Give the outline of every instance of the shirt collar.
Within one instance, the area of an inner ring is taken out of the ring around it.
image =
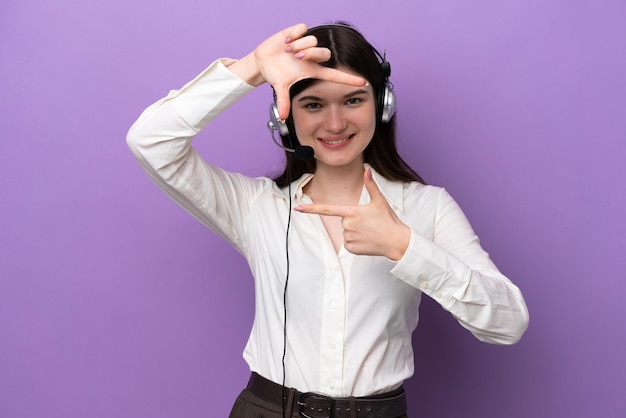
[[[384,177],[375,171],[369,164],[365,163],[364,167],[371,170],[372,174],[372,178],[385,198],[394,208],[403,211],[403,182],[389,180]],[[291,183],[291,198],[295,200],[299,200],[302,198],[304,186],[314,177],[314,174],[306,173],[299,178]],[[274,192],[277,196],[286,199],[289,195],[287,186],[280,189],[275,187]]]
[[[303,193],[303,189],[306,184],[315,176],[311,173],[305,173],[299,178],[291,183],[291,197],[293,200],[297,199],[301,199]],[[273,191],[276,196],[282,198],[286,200],[289,195],[289,186],[279,188],[275,186]]]
[[[392,208],[403,211],[404,201],[404,186],[403,182],[390,180],[377,173],[369,164],[365,164],[365,169],[369,168],[372,173],[372,177],[381,192]]]

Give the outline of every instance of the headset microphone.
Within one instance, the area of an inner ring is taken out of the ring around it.
[[[312,160],[314,157],[314,151],[312,147],[308,146],[299,146],[295,148],[294,155],[296,159],[303,161]]]
[[[278,142],[274,135],[274,131],[278,130],[281,135],[289,135],[289,133],[285,123],[279,120],[278,109],[274,103],[270,108],[270,119],[267,124],[269,130],[273,141],[280,148],[288,152],[294,153],[295,158],[302,161],[310,160],[314,158],[314,151],[312,147],[299,145],[295,149],[286,147]]]

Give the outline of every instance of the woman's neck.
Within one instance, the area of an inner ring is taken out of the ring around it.
[[[340,204],[357,204],[360,198],[363,186],[364,167],[361,163],[348,166],[336,167],[322,166],[318,165],[313,178],[305,187],[304,191],[315,203]]]

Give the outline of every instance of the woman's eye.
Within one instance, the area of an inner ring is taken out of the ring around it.
[[[361,102],[361,99],[359,98],[350,98],[349,100],[348,98],[347,104],[352,105],[353,105],[357,104]]]
[[[310,110],[315,110],[320,108],[322,106],[318,103],[310,103],[306,105],[306,108]]]

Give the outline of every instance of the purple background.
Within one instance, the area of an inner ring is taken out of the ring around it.
[[[523,289],[531,314],[531,326],[518,346],[500,347],[479,343],[431,300],[424,300],[422,321],[415,334],[416,374],[407,384],[411,417],[618,417],[626,410],[624,374],[626,264],[624,260],[626,147],[626,2],[619,0],[501,0],[373,1],[156,1],[1,0],[0,17],[0,418],[115,418],[225,417],[249,374],[241,355],[252,322],[253,290],[248,268],[235,251],[201,226],[158,191],[136,164],[125,144],[125,133],[144,107],[196,75],[217,56],[240,57],[277,30],[301,20],[313,25],[343,18],[359,26],[380,49],[387,49],[399,102],[400,144],[406,158],[430,183],[445,186],[461,204],[497,265]],[[208,159],[253,176],[271,173],[279,167],[282,153],[273,146],[265,127],[271,91],[265,86],[254,91],[203,132],[196,146]]]

